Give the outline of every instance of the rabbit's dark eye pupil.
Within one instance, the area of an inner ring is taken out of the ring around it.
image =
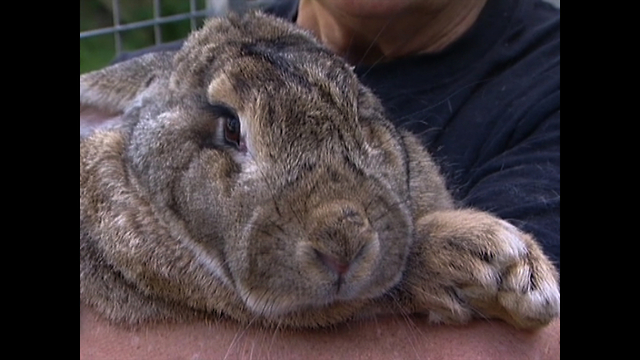
[[[240,123],[239,119],[235,118],[229,118],[226,120],[225,131],[225,139],[229,142],[239,146],[240,143]]]

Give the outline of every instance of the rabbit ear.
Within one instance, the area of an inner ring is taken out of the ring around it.
[[[167,75],[171,68],[173,53],[169,52],[152,53],[116,64],[100,70],[80,75],[80,131],[81,137],[88,135],[99,128],[114,126],[121,122],[122,114],[138,95],[150,86],[158,77]]]

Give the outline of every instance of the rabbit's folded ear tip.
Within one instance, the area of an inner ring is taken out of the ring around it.
[[[151,53],[109,66],[103,69],[80,75],[80,124],[81,138],[90,134],[95,130],[106,127],[112,127],[120,123],[122,119],[122,114],[142,92],[149,88],[154,81],[159,75],[170,69],[173,52],[163,52],[161,53]]]
[[[80,88],[80,135],[81,139],[90,135],[98,129],[105,129],[116,126],[121,123],[123,110],[118,108],[109,98],[109,89],[101,89],[101,86],[92,87],[84,85],[81,77]]]
[[[121,114],[113,113],[98,109],[99,108],[84,106],[86,107],[81,107],[80,114],[80,137],[83,138],[88,136],[99,129],[104,129],[116,126],[121,123],[122,118]]]

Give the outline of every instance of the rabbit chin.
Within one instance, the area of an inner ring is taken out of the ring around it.
[[[390,280],[388,288],[366,288],[345,286],[339,289],[338,286],[328,289],[324,295],[319,295],[303,298],[297,297],[292,294],[264,293],[245,291],[242,297],[246,306],[255,314],[271,319],[276,320],[291,314],[331,307],[336,304],[363,301],[373,299],[381,296],[401,280],[401,273],[398,273],[397,277]]]

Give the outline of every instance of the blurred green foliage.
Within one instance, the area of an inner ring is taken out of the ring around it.
[[[108,34],[82,39],[80,41],[80,73],[102,68],[110,63],[116,55],[115,34]],[[113,13],[112,0],[80,0],[80,32],[113,26]],[[120,0],[120,23],[124,24],[153,19],[153,0]],[[122,32],[122,51],[131,51],[154,45],[155,43],[153,26]],[[169,42],[183,38],[191,31],[190,19],[165,24],[160,26],[162,38],[162,42]],[[160,0],[160,16],[163,17],[190,12],[189,0]],[[205,8],[205,0],[197,0],[196,5],[196,10],[201,10]],[[201,25],[203,19],[198,19],[197,26]]]

